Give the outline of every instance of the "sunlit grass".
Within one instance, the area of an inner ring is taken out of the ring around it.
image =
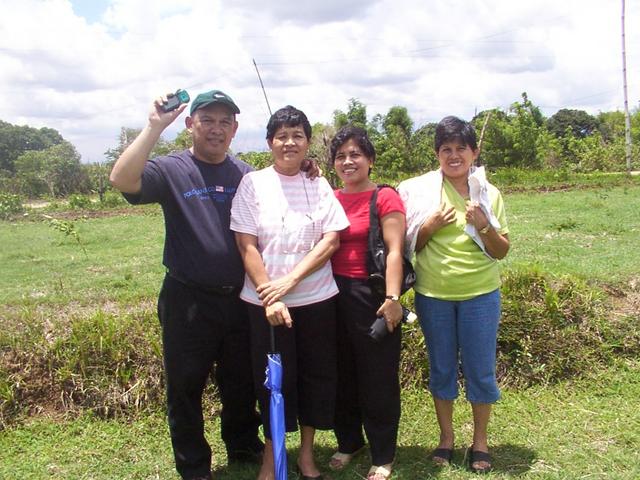
[[[495,407],[490,430],[491,447],[495,460],[495,470],[486,478],[561,479],[595,478],[635,480],[640,474],[640,411],[637,407],[640,394],[640,363],[622,362],[614,367],[594,373],[588,379],[545,387],[540,386],[521,391],[503,390],[503,398]],[[0,433],[0,479],[179,479],[174,470],[167,427],[162,414],[158,413],[125,422],[97,420],[87,416],[74,420],[60,422],[42,419]],[[411,480],[424,478],[457,479],[478,478],[463,465],[464,451],[471,441],[472,426],[468,403],[461,399],[456,402],[455,413],[456,448],[453,465],[440,470],[431,465],[428,456],[436,444],[438,436],[431,398],[425,390],[412,390],[403,392],[403,410],[394,478]],[[227,467],[217,417],[207,422],[207,434],[214,451],[215,479],[254,479],[256,467]],[[344,472],[331,474],[335,480],[358,479],[365,476],[370,461],[368,453],[362,453]],[[318,434],[317,456],[323,469],[337,445],[330,431]],[[290,469],[297,453],[298,436],[290,433],[288,440]]]

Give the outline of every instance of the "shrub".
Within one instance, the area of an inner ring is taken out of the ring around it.
[[[14,215],[21,214],[24,210],[22,199],[19,195],[12,194],[6,193],[0,193],[0,219],[7,219]]]
[[[608,318],[609,304],[603,291],[576,278],[567,276],[556,277],[533,268],[523,268],[503,272],[502,315],[498,338],[497,375],[501,384],[522,387],[543,383],[551,383],[585,374],[603,365],[610,364],[614,356],[636,356],[640,354],[640,319],[630,316],[622,316],[613,321]],[[403,327],[403,348],[400,367],[402,386],[426,385],[428,378],[428,360],[426,356],[424,340],[418,322]],[[413,301],[409,293],[404,300],[412,307]]]
[[[503,312],[498,341],[498,375],[503,383],[523,387],[535,384],[554,382],[586,373],[599,366],[610,363],[615,345],[620,343],[622,330],[613,330],[607,318],[607,299],[602,291],[576,278],[567,276],[557,277],[543,273],[534,268],[507,271],[503,277]]]
[[[111,208],[123,206],[128,204],[124,197],[123,197],[121,193],[111,190],[107,190],[104,194],[100,203],[100,206],[104,208]]]
[[[71,318],[66,324],[54,326],[47,320],[27,315],[21,327],[14,332],[3,332],[0,338],[0,428],[23,413],[46,410],[68,411],[89,410],[106,417],[116,416],[161,406],[164,396],[159,325],[155,314],[149,313],[116,315],[98,311],[91,315]]]
[[[91,198],[89,196],[81,194],[71,194],[68,198],[69,207],[73,209],[86,209],[91,208],[92,204]]]
[[[0,428],[16,421],[21,415],[41,411],[73,412],[88,410],[102,416],[132,416],[139,412],[162,407],[164,400],[164,389],[159,322],[153,311],[113,314],[100,311],[72,317],[56,324],[26,308],[20,318],[0,328]],[[503,272],[503,312],[498,340],[497,373],[501,384],[519,388],[581,376],[613,361],[614,357],[637,357],[640,353],[640,319],[632,315],[610,318],[608,299],[602,291],[572,277],[556,277],[533,268],[520,268]],[[419,323],[403,324],[403,345],[400,362],[401,384],[405,387],[427,387],[428,365],[424,340]],[[215,390],[210,388],[204,404],[215,412],[219,410]],[[413,291],[401,300],[413,310]]]

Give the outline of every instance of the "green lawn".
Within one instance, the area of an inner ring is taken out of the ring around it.
[[[503,398],[496,406],[490,430],[496,470],[486,478],[505,479],[636,479],[640,477],[640,362],[628,362],[579,382],[532,388],[525,391],[503,391]],[[176,479],[167,428],[163,416],[159,413],[131,421],[99,421],[88,417],[64,422],[36,418],[22,426],[0,433],[0,479]],[[437,429],[431,400],[425,391],[405,391],[403,395],[403,412],[394,478],[410,480],[426,478],[453,479],[478,478],[466,470],[462,462],[465,448],[470,443],[472,428],[468,405],[460,399],[456,405],[455,421],[457,436],[454,464],[439,471],[429,463],[428,454],[437,442]],[[211,420],[206,428],[214,450],[214,466],[217,479],[254,479],[257,472],[255,467],[226,467],[223,447],[219,438],[217,420]],[[368,454],[362,454],[343,473],[331,475],[334,480],[363,478],[369,466]],[[318,458],[323,466],[336,448],[332,433],[322,431],[318,438]],[[289,434],[288,443],[291,463],[296,456],[297,435]]]
[[[577,275],[602,282],[621,283],[638,276],[640,268],[640,250],[637,245],[640,232],[640,186],[603,189],[581,190],[507,195],[505,199],[512,243],[512,248],[503,266],[525,263],[537,263],[545,270],[553,273]]]
[[[52,322],[64,322],[71,314],[89,317],[101,309],[115,314],[134,311],[151,315],[164,270],[161,263],[164,228],[159,208],[132,209],[113,216],[74,219],[74,225],[84,249],[45,221],[0,222],[0,315],[4,333],[22,329],[28,320],[37,317]],[[551,386],[539,386],[523,391],[505,390],[490,429],[497,470],[488,478],[585,479],[640,479],[640,361],[621,362],[606,371],[593,372],[590,378]],[[530,263],[556,275],[569,274],[628,289],[638,278],[640,255],[637,238],[640,228],[640,185],[622,187],[505,195],[513,248],[502,265],[504,269]],[[24,424],[0,431],[0,479],[176,479],[166,424],[161,411],[133,420],[107,421],[85,416],[56,421],[38,415],[27,419]],[[438,478],[445,479],[475,478],[461,466],[464,447],[470,443],[471,430],[470,417],[465,401],[459,402],[456,418],[458,437],[455,465],[436,472],[425,458],[438,439],[430,396],[424,391],[405,391],[398,457],[394,479]],[[224,468],[224,458],[214,458],[219,479],[254,479],[254,468]],[[367,455],[358,458],[353,468],[332,477],[336,479],[361,479],[368,467]],[[324,465],[336,446],[331,434],[319,435],[319,455]],[[215,452],[222,450],[215,419],[207,426]],[[295,455],[296,436],[291,434],[288,444]],[[3,348],[11,349],[9,340]]]
[[[158,210],[155,214],[121,215],[72,220],[84,251],[72,238],[53,228],[46,221],[34,222],[0,223],[0,263],[4,272],[0,279],[0,305],[31,305],[80,303],[86,305],[117,301],[122,303],[155,297],[159,288],[159,283],[164,270],[161,264],[164,229],[162,217]]]
[[[136,216],[137,209],[131,209],[131,214],[74,220],[74,225],[87,254],[69,237],[51,227],[45,222],[0,222],[0,261],[3,271],[0,281],[0,305],[66,304],[71,302],[90,305],[100,302],[130,303],[155,297],[163,271],[161,260],[164,229],[161,214],[146,209]],[[605,282],[623,282],[637,275],[640,258],[640,250],[637,245],[640,227],[640,186],[564,191],[544,193],[508,194],[505,198],[513,248],[502,266],[537,263],[546,271],[573,274]]]

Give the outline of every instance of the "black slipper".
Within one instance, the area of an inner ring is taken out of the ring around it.
[[[432,454],[432,459],[435,464],[440,465],[445,465],[450,464],[453,456],[453,449],[441,448],[436,448]],[[435,458],[439,458],[445,460],[445,462],[439,462],[435,461]]]
[[[480,474],[489,473],[492,469],[492,458],[489,453],[480,451],[473,450],[473,447],[470,447],[467,452],[468,458],[468,462],[470,470],[475,473]],[[472,465],[476,462],[485,462],[489,465],[481,468],[477,468]]]

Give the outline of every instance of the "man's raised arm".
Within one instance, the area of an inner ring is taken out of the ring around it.
[[[111,172],[109,179],[113,187],[124,193],[138,194],[141,189],[141,180],[145,164],[149,158],[150,154],[165,128],[173,122],[186,108],[188,104],[183,104],[175,110],[168,112],[164,112],[161,107],[167,97],[163,96],[155,100],[148,118],[148,123],[134,141],[130,144],[116,161]]]

